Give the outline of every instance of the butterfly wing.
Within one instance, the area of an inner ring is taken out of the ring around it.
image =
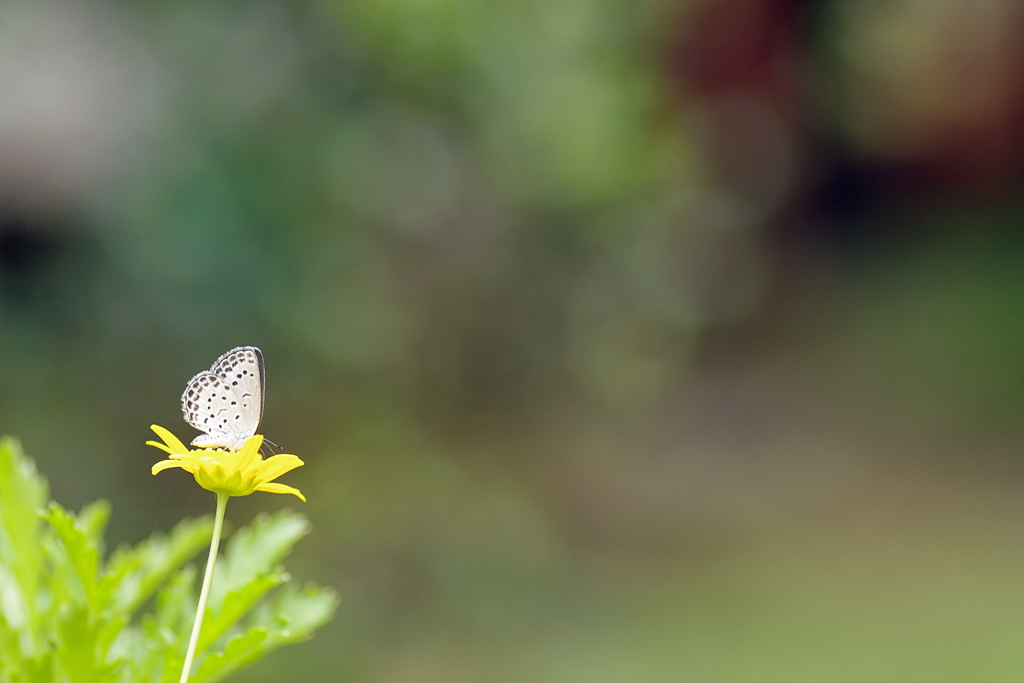
[[[244,400],[247,407],[251,406],[254,419],[251,426],[253,435],[261,419],[264,397],[265,375],[264,360],[261,352],[257,347],[246,346],[235,348],[221,356],[211,367],[210,372],[218,376],[224,381],[231,385],[232,389]]]
[[[208,371],[201,372],[190,380],[182,397],[182,405],[184,420],[204,433],[195,438],[191,444],[202,447],[224,447],[235,450],[240,449],[244,441],[255,434],[262,416],[265,371],[262,354],[257,347],[238,347],[221,356]]]

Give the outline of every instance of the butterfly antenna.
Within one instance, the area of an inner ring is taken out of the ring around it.
[[[262,453],[265,447],[269,451],[269,455],[274,455],[281,452],[281,448],[278,444],[264,437],[264,439],[260,449]],[[268,455],[265,452],[264,455]]]

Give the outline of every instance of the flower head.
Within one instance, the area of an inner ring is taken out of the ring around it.
[[[259,452],[264,437],[258,434],[247,439],[240,450],[208,449],[203,448],[190,450],[168,430],[157,425],[150,427],[164,442],[146,441],[147,445],[151,445],[168,453],[170,459],[160,461],[151,467],[154,475],[166,469],[179,467],[193,474],[198,484],[207,490],[232,496],[241,496],[260,491],[295,495],[305,502],[305,497],[298,489],[279,483],[271,483],[279,476],[304,464],[296,455],[278,454],[264,460]]]

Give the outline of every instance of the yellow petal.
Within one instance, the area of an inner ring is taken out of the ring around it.
[[[295,455],[287,454],[279,454],[269,458],[262,463],[260,470],[256,477],[259,482],[268,482],[298,467],[304,465],[304,462]]]
[[[264,436],[257,434],[247,439],[238,455],[238,469],[244,471],[249,469],[253,464],[259,460],[259,449],[262,444]]]
[[[176,454],[184,454],[189,452],[189,449],[175,436],[168,430],[158,425],[153,424],[151,428],[167,445],[170,448],[162,448],[168,452]],[[152,443],[158,447],[162,447],[157,444]]]
[[[152,474],[155,475],[164,470],[177,467],[182,467],[182,463],[177,460],[164,460],[157,463],[152,466]]]
[[[265,483],[255,487],[255,490],[267,492],[285,494],[292,494],[298,497],[304,502],[306,502],[306,498],[298,489],[279,483]]]
[[[192,458],[184,458],[175,462],[180,462],[180,467],[185,470],[193,474],[194,474],[201,469],[201,464],[196,460]]]
[[[155,441],[150,440],[145,442],[147,446],[148,445],[156,447],[168,453],[169,454],[173,454],[172,449],[167,446],[163,443]]]

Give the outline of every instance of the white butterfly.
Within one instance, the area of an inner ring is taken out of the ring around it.
[[[243,346],[232,349],[217,359],[209,371],[200,372],[190,380],[182,396],[182,408],[185,421],[203,433],[194,439],[191,444],[200,447],[221,447],[238,451],[247,439],[255,434],[262,416],[265,371],[262,353],[257,347]]]

